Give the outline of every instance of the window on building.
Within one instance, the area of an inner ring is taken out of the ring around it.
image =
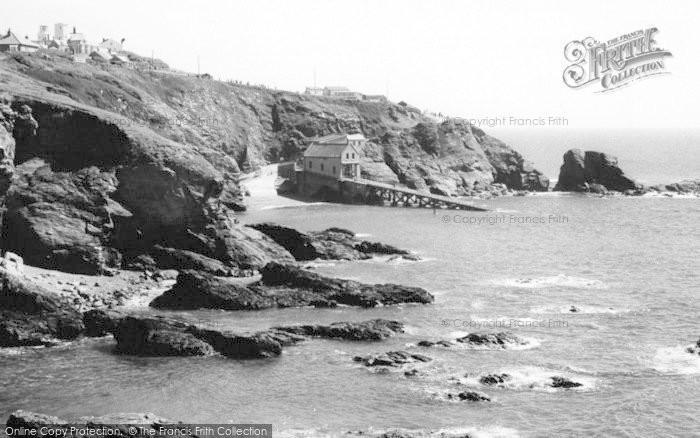
[[[332,171],[335,176],[336,172],[336,167],[334,166],[333,165],[332,170]]]
[[[353,152],[352,157],[354,159],[355,159],[355,155]]]
[[[313,162],[309,161],[308,166],[308,168],[312,168],[312,163]]]
[[[325,164],[321,163],[320,168],[321,171],[325,170],[324,169],[324,165]]]

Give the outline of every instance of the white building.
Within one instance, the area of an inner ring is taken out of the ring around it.
[[[59,42],[65,42],[68,38],[70,26],[64,23],[56,23],[54,26],[54,39]]]
[[[332,134],[315,140],[310,144],[304,153],[303,164],[304,172],[325,176],[337,179],[353,179],[360,178],[360,172],[359,157],[360,137],[364,142],[364,137],[355,135],[352,140],[348,134]]]

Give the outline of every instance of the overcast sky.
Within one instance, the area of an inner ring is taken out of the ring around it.
[[[370,94],[387,94],[393,101],[404,100],[416,106],[466,118],[503,117],[530,118],[567,117],[570,127],[581,128],[700,127],[696,108],[700,99],[700,5],[698,1],[483,1],[343,0],[167,1],[36,0],[31,2],[8,2],[2,5],[0,28],[9,28],[35,39],[39,24],[70,23],[96,43],[103,37],[126,38],[126,49],[148,56],[152,52],[175,68],[196,72],[198,55],[202,73],[296,91],[313,84],[315,70],[317,85],[341,85]],[[657,45],[674,53],[665,63],[671,74],[653,77],[611,93],[597,94],[588,88],[573,90],[563,84],[562,73],[567,64],[562,51],[568,42],[590,36],[602,41],[647,27],[658,27]]]

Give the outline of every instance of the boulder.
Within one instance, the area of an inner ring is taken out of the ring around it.
[[[255,291],[230,279],[218,277],[199,271],[188,270],[179,273],[175,286],[150,302],[151,307],[157,308],[183,310],[190,309],[209,308],[227,310],[258,310],[275,307],[276,303],[273,297],[268,296],[264,291]]]
[[[488,395],[479,392],[473,391],[465,391],[455,394],[448,394],[447,398],[451,400],[468,401],[474,402],[487,401],[492,401]]]
[[[72,340],[81,335],[84,329],[81,315],[68,303],[58,295],[24,278],[0,269],[0,281],[1,285],[0,296],[0,347],[37,346],[51,346],[62,340]]]
[[[504,373],[500,374],[491,374],[483,376],[478,380],[481,384],[490,386],[499,385],[503,384],[510,380],[511,380],[511,375]]]
[[[570,388],[583,386],[581,383],[575,382],[567,378],[558,376],[551,377],[552,382],[551,386],[555,388]]]
[[[498,332],[496,333],[471,333],[461,338],[457,338],[456,342],[464,344],[469,344],[473,346],[483,346],[501,348],[507,348],[508,346],[525,345],[529,342],[517,336],[510,332]]]
[[[231,267],[227,266],[220,261],[191,251],[164,247],[159,245],[154,245],[150,251],[150,254],[153,258],[157,268],[162,269],[193,270],[206,272],[214,275],[225,276],[231,274]]]
[[[379,366],[388,367],[400,367],[407,364],[416,363],[423,363],[431,361],[432,359],[426,356],[418,354],[412,354],[405,351],[391,351],[379,355],[357,356],[353,357],[353,361],[358,362],[367,367],[375,367]]]
[[[397,333],[402,333],[404,325],[398,321],[394,321],[381,319],[372,320],[360,322],[339,322],[328,325],[302,325],[275,327],[274,330],[302,336],[313,337],[317,337],[329,339],[339,339],[357,341],[378,341],[392,336]]]

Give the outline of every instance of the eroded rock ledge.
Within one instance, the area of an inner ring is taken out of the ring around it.
[[[306,261],[318,259],[329,260],[359,260],[371,258],[374,254],[394,255],[413,260],[420,259],[408,251],[377,242],[364,241],[357,238],[355,233],[349,230],[340,228],[332,228],[319,232],[302,233],[294,229],[271,223],[252,224],[248,226],[261,232],[283,247],[291,253],[297,261]]]
[[[85,314],[84,320],[87,334],[94,337],[113,334],[117,343],[115,353],[144,356],[206,356],[218,353],[229,358],[240,359],[257,359],[273,357],[281,354],[284,347],[293,345],[313,337],[354,341],[378,341],[403,331],[403,323],[380,319],[358,322],[339,322],[328,325],[290,326],[275,327],[268,330],[251,333],[236,333],[226,330],[215,330],[172,318],[133,316],[114,311],[93,310]]]
[[[152,301],[150,305],[155,308],[179,310],[205,308],[211,308],[229,310],[257,310],[276,307],[301,307],[305,306],[326,307],[334,307],[340,305],[367,307],[405,303],[418,303],[425,304],[433,302],[434,297],[422,288],[389,284],[380,284],[370,285],[351,280],[338,279],[323,276],[296,266],[271,262],[260,270],[262,280],[245,286],[238,280],[217,277],[203,272],[185,271],[180,274],[174,287]]]

